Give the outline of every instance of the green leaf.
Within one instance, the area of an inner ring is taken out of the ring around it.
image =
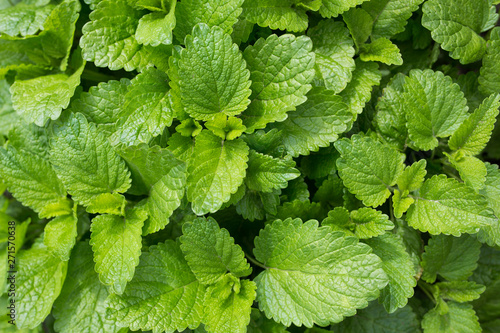
[[[368,0],[323,0],[322,5],[319,12],[323,17],[327,18],[336,17],[349,9],[358,5]]]
[[[107,132],[111,133],[115,131],[115,124],[119,119],[119,114],[122,109],[125,102],[125,96],[127,92],[127,88],[130,84],[130,80],[126,78],[123,78],[119,81],[112,80],[107,82],[102,82],[97,85],[90,88],[88,92],[82,92],[78,99],[72,101],[70,107],[74,113],[80,112],[89,120],[87,121],[96,123],[98,128],[102,128]]]
[[[368,12],[361,8],[351,8],[348,12],[343,13],[342,17],[348,28],[353,39],[357,49],[358,49],[367,41],[371,34],[373,26],[373,19]]]
[[[241,7],[244,1],[245,0],[217,0],[213,1],[199,0],[183,0],[178,5],[176,11],[177,24],[175,28],[174,33],[178,41],[183,43],[186,36],[190,34],[195,26],[199,23],[205,23],[210,27],[219,26],[225,33],[230,34],[242,11]]]
[[[170,8],[168,9],[168,13],[160,12],[155,12],[145,15],[139,20],[135,36],[136,40],[140,44],[155,46],[162,44],[172,44],[173,39],[172,32],[176,25],[176,21],[175,8],[178,1],[169,1]]]
[[[485,291],[486,287],[475,283],[470,281],[454,281],[450,282],[439,282],[434,285],[439,288],[439,294],[443,299],[456,301],[457,302],[469,302],[478,299],[483,292]]]
[[[488,19],[490,14],[491,0],[480,0],[473,3],[467,0],[429,0],[423,6],[423,10],[422,25],[431,31],[432,37],[445,50],[450,52],[450,56],[454,59],[458,59],[463,64],[468,64],[482,59],[486,49],[486,41],[479,35],[483,30],[484,22]]]
[[[187,162],[193,157],[194,151],[195,143],[192,138],[183,136],[179,133],[175,133],[168,139],[168,149],[173,153],[175,157],[183,161]]]
[[[203,129],[202,125],[199,124],[199,122],[191,118],[187,118],[189,119],[182,120],[180,125],[176,126],[175,129],[179,134],[185,137],[194,137],[199,134],[202,130]]]
[[[475,157],[471,156],[464,156],[461,150],[450,155],[445,153],[448,157],[451,164],[458,172],[459,170],[460,177],[466,184],[477,191],[483,187],[484,187],[485,179],[487,172],[485,164],[479,159]]]
[[[168,76],[162,71],[152,68],[147,68],[132,80],[127,93],[124,97],[125,101],[121,110],[118,115],[117,124],[117,130],[113,135],[112,139],[115,141],[123,142],[129,145],[137,144],[142,142],[147,143],[154,137],[160,135],[165,127],[171,125],[173,120],[174,115],[169,92]]]
[[[369,44],[363,44],[361,48],[360,59],[363,61],[378,61],[384,63],[388,65],[403,65],[403,60],[399,48],[388,39],[386,38],[379,38]]]
[[[147,217],[147,213],[143,210],[138,208],[134,208],[127,211],[125,217],[113,215],[98,215],[92,220],[91,229],[91,238],[90,243],[94,252],[95,270],[99,275],[99,278],[102,283],[109,286],[112,293],[123,294],[126,284],[133,278],[135,269],[139,262],[139,257],[141,253],[141,241],[142,229],[144,222]]]
[[[248,325],[250,321],[251,307],[256,296],[256,286],[253,281],[245,280],[239,281],[237,278],[234,282],[234,277],[228,276],[228,278],[221,280],[214,285],[207,288],[206,296],[204,302],[206,308],[205,317],[203,321],[208,332],[219,333],[233,332],[236,333],[246,333]]]
[[[123,195],[116,193],[102,193],[96,197],[92,199],[92,200],[86,209],[87,212],[93,214],[103,214],[124,215],[125,208],[126,204],[126,199]]]
[[[41,324],[49,314],[52,308],[53,303],[60,294],[66,275],[68,265],[68,261],[63,261],[53,256],[47,248],[41,246],[20,252],[16,259],[19,263],[16,278],[16,310],[17,314],[15,321],[18,328],[34,328]]]
[[[414,276],[414,268],[413,263],[401,239],[396,235],[388,233],[375,238],[368,239],[363,241],[373,249],[373,253],[382,259],[382,266],[389,279],[389,283],[382,291],[379,299],[388,313],[394,313],[397,309],[405,307],[408,302],[408,299],[412,297],[414,293],[413,288],[418,284]]]
[[[424,182],[427,173],[426,169],[427,163],[425,159],[423,159],[414,163],[410,166],[407,166],[402,174],[398,177],[397,182],[398,187],[402,192],[408,191],[412,192],[417,190],[421,188]]]
[[[37,6],[20,2],[15,6],[1,10],[0,11],[0,33],[12,36],[16,36],[18,35],[23,36],[34,35],[42,29],[45,21],[55,7],[52,3],[45,6]]]
[[[49,163],[41,157],[23,150],[19,151],[11,147],[7,148],[0,148],[0,176],[8,187],[10,192],[21,202],[25,205],[30,207],[42,217],[51,217],[71,213],[70,202],[66,197],[66,190]]]
[[[254,255],[268,268],[255,278],[257,285],[257,299],[259,306],[269,317],[288,326],[292,323],[298,326],[312,327],[315,323],[322,326],[342,321],[344,317],[354,315],[357,308],[366,307],[369,301],[377,297],[380,289],[387,285],[387,278],[381,267],[381,260],[371,253],[369,246],[359,243],[355,237],[347,237],[341,232],[334,232],[328,227],[318,228],[318,221],[312,220],[304,223],[299,219],[289,219],[284,221],[278,220],[266,226],[255,239]]]
[[[337,325],[333,326],[334,332],[345,333],[350,333],[354,332],[359,333],[378,333],[382,332],[387,333],[411,333],[420,332],[420,324],[415,313],[413,312],[411,307],[407,306],[391,314],[387,313],[387,312],[382,305],[377,304],[377,302],[373,302],[366,308],[358,311],[355,316],[347,318]]]
[[[67,275],[60,295],[54,304],[54,308],[52,313],[56,320],[54,326],[56,331],[62,333],[70,333],[74,332],[89,333],[113,333],[118,332],[119,328],[113,320],[106,318],[106,300],[108,296],[107,287],[100,283],[97,273],[94,270],[94,264],[91,247],[87,242],[81,242],[76,245],[72,258],[69,263]]]
[[[360,59],[356,59],[356,69],[354,70],[352,79],[344,90],[339,94],[343,99],[344,103],[348,105],[353,114],[361,114],[366,104],[371,98],[372,87],[379,85],[382,76],[378,68],[378,64],[373,62],[364,63]]]
[[[188,163],[187,194],[187,198],[192,204],[192,208],[196,215],[200,215],[217,211],[225,202],[229,201],[231,194],[235,193],[244,180],[247,167],[248,155],[248,147],[245,142],[240,139],[229,141],[223,141],[219,138],[207,130],[203,130],[196,138],[193,157]]]
[[[500,215],[500,171],[498,165],[487,163],[485,163],[487,171],[486,179],[484,188],[479,192],[485,196],[488,202],[488,206],[492,209],[498,218]]]
[[[226,115],[218,113],[213,119],[206,122],[204,126],[212,132],[212,133],[225,140],[233,140],[238,137],[242,135],[246,128],[242,123],[242,119],[234,117],[229,117],[229,119]]]
[[[446,332],[477,333],[482,331],[476,315],[471,304],[467,304],[450,302],[446,304],[450,310],[444,314],[440,314],[438,309],[433,309],[426,313],[422,321],[422,327],[425,333]]]
[[[261,38],[252,46],[248,46],[243,54],[251,73],[252,88],[251,103],[241,116],[249,134],[256,129],[264,128],[267,123],[285,120],[287,116],[286,112],[295,110],[296,107],[308,100],[305,96],[312,87],[311,83],[314,77],[315,56],[312,52],[312,40],[305,36],[296,37],[287,33],[279,37],[274,34],[265,39]]]
[[[500,28],[496,27],[491,31],[490,35],[490,39],[487,44],[486,53],[483,59],[482,66],[480,70],[480,75],[479,79],[480,87],[479,89],[484,93],[489,94],[496,93],[500,93]]]
[[[277,323],[273,320],[268,318],[261,312],[258,309],[252,308],[251,315],[251,319],[248,327],[247,328],[247,333],[287,333],[286,327],[281,324]]]
[[[394,228],[394,224],[389,220],[389,217],[381,212],[374,209],[365,207],[358,210],[352,211],[350,214],[350,218],[354,225],[354,235],[360,239],[367,239],[381,235],[383,235],[387,230],[391,230]]]
[[[9,131],[16,122],[19,117],[15,111],[12,106],[11,95],[9,89],[10,87],[6,80],[0,80],[0,135],[7,135]]]
[[[397,34],[404,31],[407,21],[419,7],[419,5],[425,0],[371,0],[362,4],[362,8],[370,14],[373,19],[372,38],[378,39],[381,38],[390,38]]]
[[[479,258],[481,244],[471,236],[465,235],[459,238],[445,235],[435,235],[431,237],[423,255],[421,264],[423,270],[422,278],[429,283],[433,283],[438,275],[449,281],[457,281],[467,279],[477,267],[477,262]]]
[[[250,74],[236,44],[233,44],[231,37],[218,27],[211,28],[205,24],[197,24],[193,30],[193,34],[186,37],[186,49],[182,50],[178,71],[178,82],[184,110],[192,117],[198,120],[211,120],[218,112],[230,116],[240,114],[251,103],[248,99],[251,93],[249,80]],[[213,59],[210,61],[201,61],[204,59]]]
[[[109,313],[112,318],[116,318],[119,326],[127,326],[132,330],[151,330],[172,332],[176,330],[182,331],[188,327],[198,327],[205,313],[203,301],[205,296],[205,287],[198,282],[186,262],[178,244],[168,239],[168,242],[149,247],[149,251],[142,254],[133,279],[129,282],[123,295],[110,295],[109,300]]]
[[[74,200],[84,205],[89,205],[94,198],[104,193],[124,193],[130,186],[130,174],[124,162],[114,151],[102,133],[98,131],[93,123],[88,123],[83,114],[73,114],[68,120],[54,127],[55,136],[52,141],[50,159],[58,175],[67,188]]]
[[[242,15],[245,19],[262,27],[268,27],[272,29],[287,30],[291,32],[298,32],[305,31],[308,26],[308,18],[306,12],[306,8],[295,5],[296,0],[245,0],[242,7],[243,11]]]
[[[415,146],[423,150],[431,150],[438,146],[438,138],[444,138],[450,136],[457,130],[468,115],[467,110],[466,100],[458,85],[454,83],[451,78],[446,76],[440,72],[435,72],[431,70],[412,70],[406,79],[404,87],[405,91],[403,97],[405,101],[403,106],[407,116],[407,126],[410,138]]]
[[[346,139],[339,140],[335,144],[335,148],[341,153],[341,158],[337,160],[337,165],[339,174],[348,190],[366,205],[376,207],[384,203],[391,194],[389,187],[395,185],[399,175],[403,172],[405,156],[397,151],[370,138],[359,135],[354,135],[350,140]]]
[[[197,218],[192,222],[183,225],[183,236],[180,237],[182,251],[185,255],[186,261],[199,282],[203,284],[213,284],[222,279],[224,275],[228,272],[238,278],[248,276],[252,270],[246,260],[243,251],[239,245],[234,244],[234,240],[226,229],[221,229],[213,218]]]
[[[245,179],[245,183],[250,190],[265,192],[269,193],[276,189],[282,189],[288,187],[288,181],[295,179],[300,176],[300,172],[294,168],[295,162],[290,159],[277,159],[265,154],[261,154],[253,150],[250,150],[248,164],[247,175]]]
[[[282,142],[290,155],[294,157],[301,155],[307,155],[312,151],[318,151],[320,147],[326,147],[338,139],[339,135],[347,130],[352,117],[348,109],[348,106],[343,102],[341,97],[334,95],[332,91],[319,87],[312,90],[308,93],[306,102],[298,106],[296,110],[288,113],[288,119],[280,123],[273,124],[272,127],[276,128],[282,132]]]
[[[10,89],[12,96],[12,104],[17,113],[26,121],[30,123],[33,122],[39,126],[43,126],[50,119],[58,119],[62,110],[68,107],[70,100],[74,93],[76,88],[80,85],[80,76],[84,70],[85,62],[81,59],[80,52],[78,51],[73,54],[73,68],[74,70],[72,74],[55,74],[37,77],[32,79],[24,80],[16,80]]]
[[[482,196],[477,194],[473,189],[454,179],[448,178],[444,175],[437,175],[425,181],[418,194],[414,196],[415,204],[409,208],[407,215],[407,223],[414,228],[424,232],[428,232],[434,235],[442,233],[449,235],[459,236],[463,233],[477,233],[480,227],[496,224],[498,220],[487,207],[486,199]]]
[[[449,146],[452,150],[460,150],[465,153],[472,156],[480,154],[490,139],[499,111],[500,105],[500,94],[495,94],[484,100],[480,106],[469,116],[453,134],[448,142]]]
[[[314,81],[315,85],[319,85],[324,86],[328,89],[338,93],[344,89],[352,78],[352,73],[355,68],[355,63],[353,57],[355,53],[352,39],[349,35],[349,30],[340,22],[335,22],[331,20],[319,21],[319,24],[313,28],[309,29],[307,34],[311,39],[313,43],[313,51],[316,56],[316,63],[315,65],[316,77]]]
[[[44,239],[44,244],[53,255],[64,261],[68,261],[70,258],[70,253],[76,242],[77,232],[77,218],[76,214],[71,214],[69,215],[59,216],[55,218],[46,225],[44,231],[45,232]]]
[[[280,203],[280,191],[276,190],[270,193],[258,192],[246,189],[244,196],[235,204],[236,212],[246,219],[252,221],[257,220],[261,220],[265,219],[267,215],[277,215],[277,207]]]

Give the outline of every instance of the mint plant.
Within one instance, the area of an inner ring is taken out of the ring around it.
[[[207,333],[307,332],[500,332],[498,297],[500,290],[500,129],[496,122],[500,107],[500,32],[497,0],[84,0],[0,0],[0,232],[1,332],[184,332]]]

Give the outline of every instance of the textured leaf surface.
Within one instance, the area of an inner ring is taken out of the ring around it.
[[[383,235],[387,230],[391,230],[394,228],[394,224],[390,221],[388,216],[377,210],[370,208],[365,207],[354,211],[350,212],[350,218],[354,228],[354,235],[360,239],[367,239],[378,236]]]
[[[469,302],[478,299],[485,289],[485,286],[477,284],[471,281],[453,281],[449,282],[440,282],[435,285],[439,288],[439,295],[444,299],[452,300],[458,302]]]
[[[276,189],[286,188],[288,185],[288,181],[295,179],[300,176],[300,172],[294,168],[295,162],[289,159],[277,159],[265,154],[261,154],[253,150],[250,150],[248,164],[247,175],[245,179],[245,183],[249,189],[269,193]]]
[[[45,226],[44,231],[44,243],[53,255],[64,261],[69,261],[71,251],[76,242],[77,232],[77,217],[73,214],[56,217]]]
[[[305,36],[298,37],[288,34],[279,37],[273,34],[266,39],[261,38],[252,46],[247,47],[244,52],[244,57],[251,72],[252,90],[251,103],[242,115],[243,122],[247,128],[247,132],[251,133],[256,129],[264,128],[267,123],[286,120],[286,112],[295,110],[296,106],[305,102],[307,92],[312,88],[311,83],[314,77],[315,56],[312,52],[312,40]]]
[[[244,1],[245,0],[217,0],[213,1],[197,0],[183,0],[177,5],[176,12],[177,24],[174,31],[176,38],[182,43],[187,35],[191,34],[193,27],[200,23],[205,23],[210,27],[217,26],[223,29],[225,33],[231,34],[233,25],[237,22],[238,18],[242,11],[241,7]]]
[[[294,157],[301,155],[307,155],[312,151],[318,151],[320,147],[326,147],[338,139],[339,135],[347,130],[348,125],[352,118],[347,105],[343,102],[341,97],[334,95],[332,91],[327,90],[323,88],[315,88],[308,93],[306,102],[298,106],[296,110],[288,113],[288,119],[280,123],[273,124],[273,128],[280,130],[282,134],[282,142],[290,155]]]
[[[382,291],[379,300],[384,306],[387,312],[393,313],[399,308],[403,308],[408,303],[408,299],[412,297],[414,293],[413,289],[416,285],[417,281],[414,277],[414,270],[413,263],[401,239],[397,236],[393,234],[386,234],[363,241],[373,249],[373,253],[380,257],[382,261],[383,268],[389,279],[389,283]]]
[[[17,328],[34,328],[43,322],[52,309],[53,303],[60,294],[66,275],[68,263],[53,256],[47,248],[43,247],[37,247],[19,253],[16,259],[19,261],[16,277],[16,308],[17,312],[16,321]]]
[[[366,61],[378,61],[384,63],[388,65],[403,65],[403,60],[399,48],[388,39],[386,38],[379,38],[371,43],[363,45],[360,55],[361,60]]]
[[[106,287],[100,283],[97,273],[94,270],[94,262],[91,248],[88,243],[78,243],[75,247],[74,254],[69,263],[66,280],[62,289],[61,294],[54,304],[53,314],[56,319],[54,326],[57,332],[64,333],[80,332],[83,333],[114,333],[119,330],[113,319],[106,319],[106,299],[109,294]]]
[[[56,207],[67,206],[66,191],[63,185],[50,165],[46,160],[36,155],[27,152],[23,150],[18,151],[13,148],[0,148],[0,176],[8,187],[12,194],[22,203],[30,207],[45,218],[50,212],[49,206]]]
[[[500,28],[498,27],[492,30],[490,36],[490,41],[488,42],[485,56],[484,56],[479,78],[480,88],[483,92],[488,94],[495,93],[500,93]]]
[[[474,233],[478,232],[481,226],[486,226],[496,224],[498,220],[487,207],[486,199],[480,195],[476,194],[473,189],[454,179],[448,178],[444,175],[437,175],[425,181],[417,196],[414,197],[416,203],[408,209],[407,220],[409,225],[416,229],[433,234],[438,234],[443,233],[449,235],[460,236],[461,233]]]
[[[209,217],[208,219],[204,218],[198,218],[190,223],[183,225],[183,235],[180,239],[181,243],[181,247],[189,266],[199,282],[203,284],[212,284],[217,282],[228,272],[239,278],[249,275],[252,271],[245,258],[243,251],[239,245],[234,244],[234,240],[226,229],[220,228],[215,220]]]
[[[197,215],[201,215],[211,212],[217,211],[222,205],[230,199],[231,194],[235,193],[243,181],[246,173],[248,157],[248,147],[245,142],[240,139],[225,142],[210,132],[205,130],[196,137],[196,141],[193,158],[188,163],[187,194],[188,199],[192,204],[192,209]]]
[[[113,215],[98,215],[92,220],[91,231],[91,238],[90,242],[94,253],[95,269],[99,276],[100,281],[104,284],[109,286],[112,293],[123,294],[127,282],[131,280],[134,275],[134,271],[139,262],[139,257],[141,253],[141,237],[143,224],[147,216],[146,212],[136,208],[128,211],[125,217]]]
[[[292,323],[309,327],[315,323],[321,325],[342,321],[343,317],[355,314],[356,308],[362,308],[379,295],[379,289],[386,285],[387,278],[381,267],[381,260],[371,253],[371,249],[367,245],[359,243],[355,237],[346,237],[340,232],[334,232],[328,227],[318,228],[318,222],[313,220],[304,223],[299,219],[288,219],[284,221],[278,220],[266,226],[255,240],[256,247],[254,251],[257,260],[261,261],[268,268],[256,278],[257,288],[257,300],[261,309],[270,317],[288,326]]]
[[[424,333],[439,332],[451,332],[476,333],[482,331],[476,315],[471,304],[464,304],[451,302],[447,304],[449,311],[445,314],[440,314],[438,309],[434,309],[425,314],[422,321],[422,328],[424,329]]]
[[[88,123],[84,116],[80,114],[71,116],[67,121],[55,127],[55,136],[52,143],[50,160],[53,164],[58,175],[66,186],[73,199],[82,204],[87,205],[97,196],[104,193],[124,193],[130,186],[130,177],[125,163],[114,151],[102,133],[98,131],[93,123]]]
[[[440,43],[444,50],[450,51],[450,56],[455,59],[459,59],[462,64],[466,64],[481,60],[486,50],[486,42],[479,34],[482,32],[484,24],[488,19],[490,14],[491,0],[480,0],[473,3],[467,0],[431,0],[424,3],[423,10],[422,25],[431,31],[432,37],[436,42]]]
[[[146,45],[157,46],[161,44],[172,44],[173,38],[172,31],[176,25],[176,21],[175,10],[177,1],[169,1],[169,8],[167,9],[168,13],[162,12],[155,12],[145,15],[139,20],[135,36],[138,43]]]
[[[484,100],[480,106],[467,118],[451,137],[448,144],[452,150],[460,150],[470,155],[478,155],[483,150],[490,139],[499,111],[500,103],[500,94],[495,94]]]
[[[196,279],[189,267],[178,245],[172,241],[168,241],[150,247],[148,252],[144,252],[141,256],[139,265],[132,281],[128,283],[126,290],[122,296],[112,295],[109,302],[111,316],[117,319],[117,323],[122,326],[127,326],[134,330],[150,330],[154,328],[156,332],[167,331],[172,332],[176,330],[182,331],[189,326],[193,328],[198,326],[203,318],[204,310],[203,302],[205,295],[205,288]]]
[[[352,78],[352,73],[355,68],[355,63],[353,57],[355,53],[353,41],[349,34],[349,30],[340,22],[335,22],[331,20],[323,20],[316,26],[308,31],[308,35],[311,39],[313,43],[313,51],[316,56],[316,62],[315,66],[316,76],[314,82],[315,84],[324,86],[328,89],[338,93],[344,89]]]
[[[485,163],[487,169],[487,173],[485,182],[485,186],[480,193],[482,193],[487,199],[489,207],[492,208],[496,216],[499,217],[500,215],[500,171],[497,165],[488,163]]]
[[[300,32],[306,30],[308,26],[308,19],[305,8],[299,6],[295,6],[296,0],[246,0],[243,5],[243,11],[242,15],[250,22],[255,23],[262,27],[267,27],[274,29],[287,30],[293,32]]]
[[[443,138],[451,135],[457,130],[468,115],[466,101],[458,85],[452,82],[451,78],[445,76],[440,72],[415,70],[410,72],[410,76],[406,78],[404,87],[405,91],[404,95],[405,103],[403,106],[405,108],[407,117],[407,126],[410,138],[414,142],[415,146],[423,150],[428,150],[433,149],[438,146],[438,138]]]
[[[477,266],[477,262],[479,258],[481,244],[471,236],[465,235],[459,238],[445,235],[436,235],[431,238],[422,256],[422,267],[424,271],[422,275],[423,280],[433,283],[438,275],[450,281],[464,280],[471,275],[473,271]]]
[[[403,171],[405,156],[397,151],[370,138],[359,135],[354,135],[351,140],[345,139],[340,140],[335,143],[335,148],[341,153],[341,158],[337,160],[337,165],[339,174],[347,188],[352,193],[366,205],[376,207],[384,203],[391,193],[388,188],[396,184],[396,180]]]
[[[46,19],[54,8],[55,6],[51,4],[44,6],[38,6],[30,4],[20,3],[15,6],[1,10],[0,13],[0,33],[12,36],[20,35],[21,36],[33,35],[43,29],[43,25]]]
[[[332,17],[336,17],[344,12],[348,10],[352,7],[354,7],[362,3],[367,0],[323,0],[322,5],[320,9],[320,14],[324,17],[328,18]]]
[[[248,98],[251,94],[249,78],[250,74],[236,44],[233,44],[231,37],[220,28],[216,27],[211,28],[205,24],[198,24],[193,30],[193,34],[186,37],[186,48],[182,51],[178,69],[180,94],[185,111],[192,117],[199,120],[210,120],[217,114],[222,113],[229,116],[240,114],[247,107],[250,102]]]
[[[477,191],[483,187],[484,187],[485,179],[487,172],[485,164],[479,159],[475,157],[469,156],[463,156],[461,151],[451,155],[449,158],[451,164],[459,173],[462,180],[469,186]]]

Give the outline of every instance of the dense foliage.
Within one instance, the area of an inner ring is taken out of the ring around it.
[[[114,333],[131,331],[216,333],[351,332],[500,332],[500,168],[500,126],[495,127],[500,105],[500,32],[497,0],[89,0],[0,0],[0,194],[1,315],[0,332]],[[15,270],[15,282],[7,280]]]

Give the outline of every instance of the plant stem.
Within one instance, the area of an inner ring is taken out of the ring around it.
[[[431,288],[431,286],[421,280],[420,279],[417,283],[417,284],[424,293],[435,303],[436,303],[436,301],[433,295]]]
[[[249,253],[244,252],[245,256],[249,261],[255,265],[264,269],[268,269],[268,267],[267,267],[248,254]]]

